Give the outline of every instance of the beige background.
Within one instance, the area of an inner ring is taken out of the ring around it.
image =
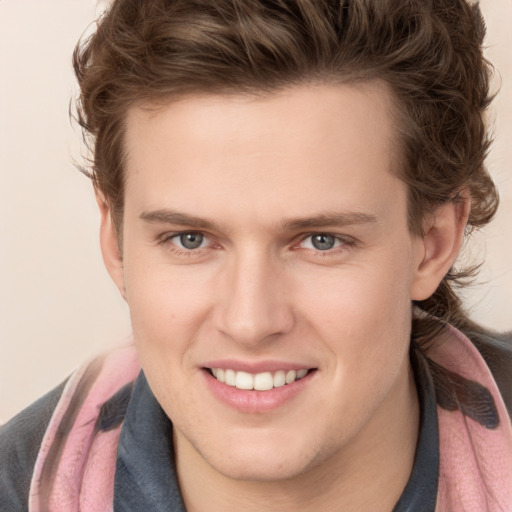
[[[92,0],[0,0],[0,423],[57,384],[80,362],[105,348],[123,341],[130,333],[127,309],[104,270],[98,245],[98,217],[90,184],[71,164],[79,154],[80,142],[78,131],[70,126],[67,109],[74,87],[70,58],[75,42],[101,9],[103,3]],[[477,320],[489,327],[512,330],[512,144],[512,30],[512,0],[484,0],[482,4],[488,25],[488,56],[501,72],[501,91],[492,114],[497,139],[489,160],[489,166],[501,190],[502,204],[500,215],[489,228],[466,248],[466,257],[485,259],[481,280],[486,281],[467,294],[467,302]]]

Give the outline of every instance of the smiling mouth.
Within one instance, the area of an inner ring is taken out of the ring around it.
[[[315,369],[280,370],[273,372],[264,372],[253,374],[242,371],[236,371],[232,369],[214,368],[206,368],[209,374],[218,381],[229,386],[244,390],[266,391],[288,385],[300,380],[310,373]]]

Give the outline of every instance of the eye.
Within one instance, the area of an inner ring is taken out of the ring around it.
[[[207,241],[203,234],[195,232],[185,232],[173,236],[171,239],[172,242],[182,248],[188,250],[192,250],[200,248],[204,246]]]
[[[344,241],[337,237],[333,235],[325,233],[317,233],[310,235],[302,241],[301,245],[305,248],[312,249],[320,251],[327,251],[339,247],[344,244]]]

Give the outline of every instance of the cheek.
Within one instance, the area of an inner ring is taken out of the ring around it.
[[[126,286],[133,333],[140,362],[153,393],[168,415],[173,418],[180,418],[189,407],[193,408],[193,396],[187,386],[193,367],[190,357],[195,345],[200,337],[199,333],[207,310],[205,293],[201,293],[202,287],[198,285],[198,280],[179,272],[171,272],[170,267],[155,265],[139,265],[131,261],[126,263]]]
[[[129,305],[133,332],[141,358],[153,366],[161,364],[167,367],[182,358],[197,337],[197,332],[203,324],[208,311],[208,304],[211,300],[206,291],[215,289],[208,285],[208,278],[197,271],[193,272],[184,267],[176,269],[160,262],[151,262],[146,258],[133,256],[125,260],[125,275],[127,299]]]
[[[302,282],[300,294],[303,298],[302,310],[306,317],[317,318],[315,322],[320,328],[337,330],[348,335],[348,339],[361,337],[357,333],[371,332],[385,336],[388,331],[403,327],[404,321],[410,317],[411,303],[409,296],[410,278],[409,273],[404,273],[404,266],[399,262],[395,263],[389,257],[386,262],[381,261],[371,264],[343,268],[327,276],[318,274],[315,278]]]
[[[385,393],[399,373],[408,354],[411,324],[412,305],[409,296],[409,277],[403,273],[403,266],[389,259],[387,264],[381,263],[372,268],[368,267],[357,269],[353,268],[341,273],[329,283],[317,281],[318,288],[312,290],[302,308],[304,317],[315,330],[317,336],[331,355],[330,359],[337,383],[336,387],[345,390],[344,397],[352,397],[356,400],[375,401],[375,390],[380,389]]]

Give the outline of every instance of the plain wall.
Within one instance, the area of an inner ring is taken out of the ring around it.
[[[98,240],[99,217],[89,181],[74,168],[72,159],[80,159],[80,134],[70,123],[68,115],[69,101],[76,90],[71,66],[71,54],[75,43],[105,4],[89,0],[0,0],[0,422],[8,419],[16,412],[59,383],[81,362],[104,349],[124,341],[130,334],[128,310],[103,267]],[[512,248],[512,58],[510,53],[512,48],[512,0],[484,0],[482,4],[488,25],[488,55],[501,73],[502,87],[491,116],[494,121],[496,141],[488,162],[502,194],[502,206],[497,219],[465,249],[466,259],[485,259],[481,284],[465,295],[474,318],[490,328],[512,330],[512,265],[510,255]]]

